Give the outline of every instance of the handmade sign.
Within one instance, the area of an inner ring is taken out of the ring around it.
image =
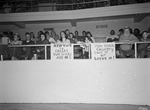
[[[73,58],[73,46],[70,44],[51,44],[51,59],[54,60],[72,60]]]
[[[115,43],[95,43],[91,44],[92,59],[95,60],[114,60],[116,58],[115,55]]]

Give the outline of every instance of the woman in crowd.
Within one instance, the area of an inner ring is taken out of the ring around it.
[[[36,51],[38,55],[37,54],[38,59],[44,59],[45,57],[45,47],[43,45],[42,47],[38,47]],[[41,33],[40,36],[38,43],[39,44],[49,44],[49,41],[48,41],[46,36],[45,33]],[[47,51],[47,50],[46,49],[46,51]]]
[[[53,29],[51,32],[51,36],[55,41],[56,43],[59,39],[59,37]]]
[[[143,58],[147,56],[149,59],[150,57],[150,44],[146,43],[142,43],[138,45],[138,53],[140,58]],[[141,41],[144,42],[150,41],[150,39],[148,37],[148,32],[147,31],[143,31],[142,33],[142,37]]]
[[[50,43],[56,43],[56,42],[52,36],[53,35],[49,35],[51,34],[47,31],[46,30],[45,34],[47,38],[47,39],[49,42]]]
[[[61,31],[60,34],[60,38],[57,43],[70,43],[70,41],[67,36],[65,32],[66,31]]]
[[[31,40],[32,41],[36,44],[37,40],[33,32],[30,32]]]
[[[86,35],[91,38],[92,42],[95,43],[95,40],[92,35],[90,31],[88,31],[87,30]]]
[[[71,31],[70,35],[70,39],[69,37],[70,43],[77,43],[75,41],[75,37]]]
[[[69,29],[66,29],[65,32],[68,39],[70,39],[70,33]]]
[[[19,47],[15,47],[11,49],[11,55],[12,53],[11,57],[11,60],[16,60],[21,58],[21,48]],[[22,43],[21,38],[20,40],[20,36],[17,32],[15,35],[14,33],[14,37],[12,43],[11,41],[11,45],[21,45]]]
[[[39,31],[37,34],[37,38],[36,36],[37,40],[37,43],[40,39],[40,37],[41,33],[45,33],[43,31]]]

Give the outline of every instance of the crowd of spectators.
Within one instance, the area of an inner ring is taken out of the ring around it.
[[[95,40],[90,31],[82,31],[82,35],[79,35],[79,34],[78,30],[73,33],[68,29],[65,30],[60,32],[59,36],[54,30],[50,31],[39,31],[36,36],[33,32],[26,32],[25,35],[25,40],[21,40],[19,33],[7,32],[3,32],[0,36],[0,55],[2,55],[4,60],[30,60],[34,58],[34,54],[38,55],[37,56],[37,59],[44,59],[45,57],[45,50],[44,46],[35,46],[33,45],[39,44],[43,44],[64,43],[81,44],[79,45],[74,45],[74,58],[77,59],[88,59],[90,58],[89,54],[90,50],[90,43],[95,43]],[[135,56],[135,47],[134,42],[142,42],[137,44],[137,57],[142,58],[146,57],[150,58],[150,43],[143,43],[149,41],[150,41],[150,27],[146,30],[142,32],[137,28],[135,28],[133,32],[130,27],[127,26],[122,29],[119,29],[119,33],[117,35],[114,30],[110,30],[110,36],[107,37],[107,42],[121,42],[121,44],[116,44],[116,57],[123,58],[128,58],[126,57],[134,58]],[[9,45],[31,45],[33,46],[25,47],[12,47]],[[50,59],[50,48],[47,48],[47,53],[49,53],[46,58]]]

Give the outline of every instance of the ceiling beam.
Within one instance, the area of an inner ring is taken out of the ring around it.
[[[135,23],[141,22],[148,14],[146,13],[142,14],[139,14],[135,15],[134,20]]]
[[[22,29],[25,29],[26,28],[26,24],[22,22],[14,22],[13,25],[16,25],[14,26],[18,27]]]
[[[77,27],[77,25],[76,20],[72,20],[70,21],[72,26],[73,27]]]

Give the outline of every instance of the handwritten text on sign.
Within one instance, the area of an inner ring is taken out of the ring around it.
[[[55,44],[51,45],[51,59],[59,60],[72,59],[73,59],[73,48],[71,44]]]
[[[91,44],[92,54],[92,59],[95,60],[114,60],[115,56],[115,43],[96,43],[98,44],[94,43],[96,44]]]

